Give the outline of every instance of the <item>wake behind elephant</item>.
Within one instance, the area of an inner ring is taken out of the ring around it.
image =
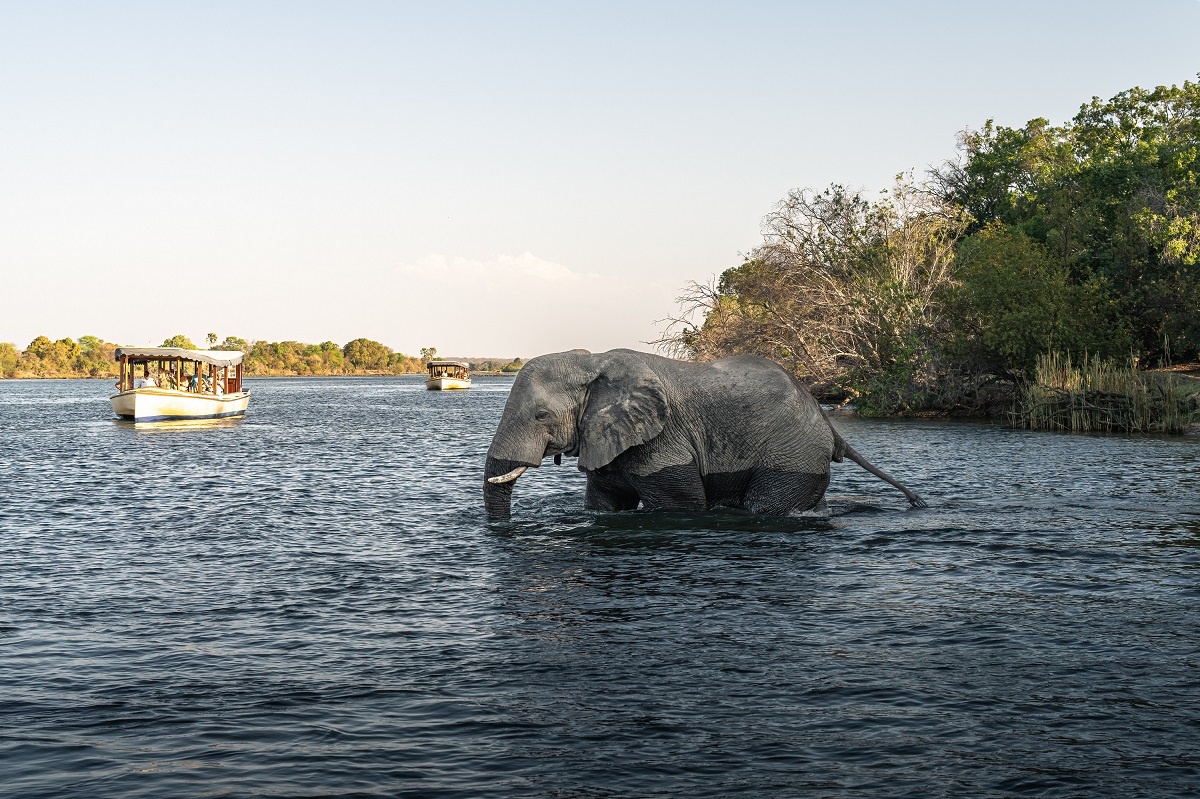
[[[596,355],[582,350],[538,356],[527,363],[516,378],[488,452],[485,468],[484,497],[487,514],[494,519],[510,518],[512,485],[527,468],[539,466],[545,457],[575,456],[587,479],[585,506],[598,510],[631,510],[640,506],[652,510],[698,511],[719,507],[738,508],[760,514],[782,515],[814,508],[823,497],[830,480],[830,463],[847,457],[903,492],[914,507],[928,506],[919,496],[869,463],[839,436],[811,394],[778,364],[756,356],[738,356],[707,363],[682,361],[620,348]]]

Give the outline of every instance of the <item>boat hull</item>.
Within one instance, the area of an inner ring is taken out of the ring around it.
[[[110,398],[114,412],[118,417],[136,422],[146,422],[174,420],[216,419],[244,415],[248,406],[249,392],[242,392],[221,396],[193,393],[162,388],[139,388],[114,395]]]
[[[426,388],[430,390],[445,390],[468,389],[471,385],[470,379],[463,379],[447,377],[439,377],[437,378],[430,378],[425,381]]]

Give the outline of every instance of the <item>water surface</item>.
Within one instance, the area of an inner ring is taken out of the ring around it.
[[[1200,772],[1200,438],[1107,438],[1029,433],[970,423],[836,420],[852,445],[930,500],[929,510],[910,510],[899,493],[849,463],[834,465],[827,512],[788,520],[734,514],[596,514],[582,509],[583,478],[570,461],[527,473],[516,488],[512,523],[487,524],[480,496],[482,461],[511,380],[480,378],[469,392],[427,392],[417,378],[252,379],[250,414],[243,420],[134,426],[111,418],[108,381],[0,381],[0,794],[22,797],[361,796],[477,797],[976,796],[1194,796]]]

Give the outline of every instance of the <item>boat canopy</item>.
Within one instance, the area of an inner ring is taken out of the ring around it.
[[[209,364],[219,367],[230,367],[235,366],[243,361],[245,354],[240,351],[210,350],[193,350],[178,348],[167,348],[118,348],[115,352],[115,358],[118,362],[124,357],[132,359],[151,359],[175,358]]]
[[[434,360],[427,363],[428,367],[453,366],[469,369],[469,363],[450,360]]]

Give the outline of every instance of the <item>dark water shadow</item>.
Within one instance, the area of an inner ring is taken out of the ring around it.
[[[815,536],[822,537],[845,526],[845,520],[857,517],[890,516],[908,511],[891,511],[872,504],[855,500],[836,500],[807,513],[785,516],[758,515],[739,510],[721,508],[703,512],[637,511],[603,512],[581,508],[578,492],[560,492],[514,503],[512,519],[502,521],[487,521],[479,511],[476,517],[492,535],[507,541],[556,541],[587,549],[664,550],[692,551],[699,547],[718,546],[756,547],[763,546],[794,546]]]

